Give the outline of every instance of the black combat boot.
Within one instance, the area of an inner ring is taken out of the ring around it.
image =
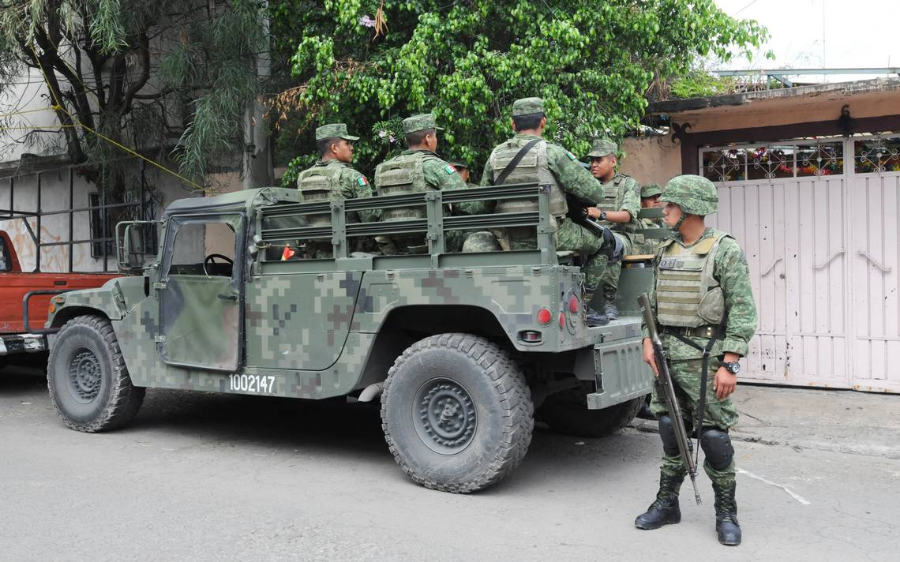
[[[603,312],[599,312],[591,307],[591,302],[595,293],[586,291],[584,301],[586,310],[585,311],[587,324],[591,327],[605,325],[609,323],[609,319]]]
[[[678,496],[681,484],[684,479],[683,475],[679,477],[671,476],[665,473],[661,473],[660,480],[660,488],[656,499],[650,506],[646,512],[638,516],[635,521],[635,526],[640,529],[649,530],[657,529],[665,525],[680,523],[681,517]]]
[[[618,320],[619,314],[615,302],[617,294],[617,291],[604,290],[604,298],[603,313],[611,320]]]
[[[724,545],[735,546],[740,544],[742,536],[740,526],[737,517],[737,508],[735,498],[735,492],[736,484],[734,482],[724,486],[713,483],[713,487],[715,495],[716,527],[719,542]]]

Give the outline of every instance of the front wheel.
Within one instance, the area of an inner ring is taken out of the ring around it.
[[[68,321],[59,332],[49,357],[47,372],[51,402],[67,427],[78,431],[96,432],[120,427],[130,421],[137,413],[143,401],[145,389],[133,386],[111,324],[107,319],[97,316],[81,316]]]
[[[466,334],[451,333],[433,336],[419,341],[405,350],[390,370],[382,396],[381,417],[386,441],[397,463],[416,482],[430,489],[458,493],[468,493],[488,487],[510,474],[524,458],[531,440],[534,422],[530,391],[519,368],[498,346],[482,338]]]

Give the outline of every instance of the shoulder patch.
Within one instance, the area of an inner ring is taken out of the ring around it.
[[[451,174],[456,173],[456,169],[451,165],[446,163],[445,168],[444,168],[447,174]]]
[[[575,155],[568,151],[566,151],[566,154],[569,159],[573,161],[577,160],[577,159]]]
[[[358,185],[362,187],[368,184],[367,180],[365,176],[360,175],[358,179],[357,180]]]

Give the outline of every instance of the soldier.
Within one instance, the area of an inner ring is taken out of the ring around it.
[[[662,193],[662,188],[657,184],[653,183],[642,186],[640,193],[641,198],[640,203],[641,208],[654,208],[663,206],[660,201],[660,197]]]
[[[443,129],[436,127],[434,116],[430,113],[413,116],[403,120],[403,127],[408,148],[399,155],[382,163],[376,168],[375,187],[378,195],[387,195],[432,190],[465,189],[466,185],[453,166],[438,157],[435,153],[438,143],[437,131]],[[386,254],[399,252],[418,254],[427,252],[427,245],[423,234],[411,234],[377,238]],[[383,222],[426,217],[425,207],[408,208],[384,209],[382,215]],[[458,248],[462,243],[451,233],[447,233],[446,245],[448,249]]]
[[[469,181],[470,177],[470,171],[469,167],[465,162],[461,161],[455,161],[450,163],[456,170],[463,182],[469,187],[480,187],[476,184],[474,184]]]
[[[595,139],[593,149],[589,154],[591,174],[602,184],[603,197],[596,207],[588,210],[588,214],[610,228],[625,246],[625,255],[632,253],[635,244],[643,244],[643,238],[640,234],[641,226],[637,218],[640,207],[640,184],[629,176],[616,172],[617,158],[616,159],[617,145],[608,139]],[[600,285],[603,301],[603,313],[612,320],[618,319],[618,311],[615,302],[622,262],[610,263],[603,259]]]
[[[662,188],[657,184],[647,184],[641,187],[641,208],[644,209],[661,207],[662,205],[659,200],[662,193]],[[639,251],[639,253],[646,255],[655,253],[659,245],[659,239],[649,238],[645,237],[643,245]],[[641,225],[643,229],[650,229],[667,228],[663,220],[655,218],[641,218]]]
[[[571,195],[589,207],[602,200],[603,193],[598,183],[582,166],[574,155],[560,146],[542,139],[542,135],[547,123],[543,102],[539,97],[515,100],[512,111],[512,125],[515,136],[494,149],[485,167],[481,182],[481,186],[534,182],[551,185],[550,210],[557,224],[557,250],[580,251],[585,279],[585,303],[589,325],[601,325],[610,322],[606,316],[592,309],[589,305],[600,280],[601,264],[608,259],[621,259],[621,248],[607,228],[602,236],[576,223],[567,217],[568,207],[566,195]],[[534,228],[524,227],[507,229],[501,242],[508,249],[533,248],[537,245]],[[534,209],[535,202],[531,200],[485,201],[487,207],[495,206],[497,212],[514,212]]]
[[[315,130],[319,160],[314,166],[300,173],[297,182],[301,200],[307,202],[327,200],[348,199],[373,196],[372,188],[366,177],[351,166],[353,158],[353,144],[359,137],[349,135],[346,124],[341,123],[323,125]],[[307,257],[325,259],[332,258],[332,248],[330,244],[320,241],[308,241],[307,246]],[[380,211],[363,211],[358,217],[355,212],[348,214],[348,221],[357,223],[360,218],[365,222],[373,222],[379,219]],[[330,214],[308,216],[309,225],[331,225]]]
[[[716,525],[719,543],[736,546],[742,541],[735,499],[735,479],[734,452],[728,431],[738,422],[738,412],[729,397],[734,391],[740,367],[738,360],[748,352],[748,343],[757,327],[757,314],[751,289],[747,262],[739,245],[730,235],[705,226],[704,217],[717,211],[716,187],[707,179],[694,175],[683,175],[670,180],[663,193],[665,223],[675,231],[672,237],[662,242],[656,257],[651,303],[687,427],[693,427],[702,388],[707,388],[700,444],[706,456],[704,469],[712,481],[715,497]],[[678,495],[686,473],[668,411],[661,401],[665,399],[654,386],[650,410],[659,417],[659,430],[664,450],[658,495],[646,513],[636,517],[635,525],[642,529],[656,529],[664,525],[681,522]],[[644,359],[658,375],[653,349],[646,326],[643,328]],[[703,383],[709,372],[714,374],[711,386]]]

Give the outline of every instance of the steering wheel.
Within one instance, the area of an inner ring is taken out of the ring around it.
[[[218,253],[214,253],[205,257],[203,264],[203,270],[206,276],[211,276],[210,270],[211,268],[207,265],[216,265],[214,259],[219,258],[225,261],[229,265],[233,266],[233,260],[226,256]]]

